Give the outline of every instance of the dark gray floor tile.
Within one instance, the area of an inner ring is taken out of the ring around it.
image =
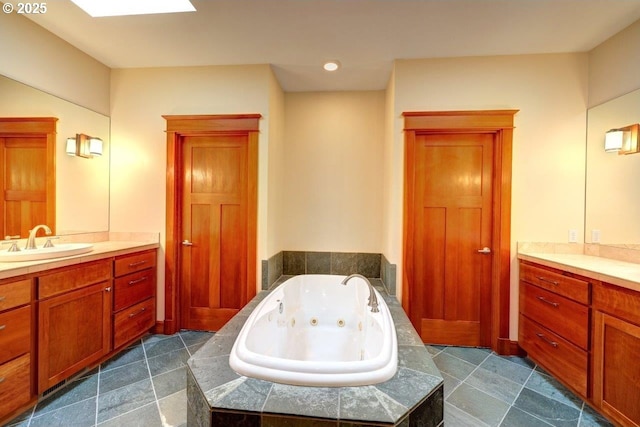
[[[154,401],[148,404],[102,423],[98,424],[99,427],[157,427],[165,425],[162,421],[158,410],[158,406]]]
[[[583,403],[581,399],[574,394],[552,377],[537,371],[534,371],[525,385],[527,388],[535,391],[543,395],[558,401],[576,409],[581,410]]]
[[[578,427],[613,427],[613,425],[598,413],[585,403],[583,406],[583,408],[580,420]]]
[[[447,354],[452,355],[472,364],[476,366],[482,363],[491,353],[491,351],[487,349],[479,348],[453,347],[449,347],[444,350]]]
[[[510,405],[462,382],[447,398],[447,402],[455,406],[472,416],[491,426],[497,426],[505,415],[510,407]]]
[[[99,393],[103,394],[121,387],[132,384],[145,379],[149,379],[149,371],[145,360],[135,362],[100,373]]]
[[[187,409],[186,390],[182,390],[178,392],[161,399],[159,399],[158,404],[163,422],[162,426],[183,427],[187,425]]]
[[[522,366],[530,369],[534,369],[536,366],[534,362],[532,362],[529,358],[514,356],[498,356],[510,362],[518,364]]]
[[[157,398],[160,399],[186,389],[186,367],[180,367],[180,368],[155,376],[152,379]]]
[[[136,362],[144,360],[145,356],[141,341],[135,345],[131,346],[108,361],[101,365],[101,371],[105,371],[129,364],[130,363]]]
[[[436,346],[430,345],[425,345],[425,347],[429,353],[433,356],[434,356],[443,351],[443,349]]]
[[[440,371],[448,374],[459,380],[463,380],[477,367],[472,364],[444,352],[442,352],[433,357],[433,360]]]
[[[203,343],[207,341],[215,335],[215,332],[195,331],[188,331],[184,330],[179,333],[184,343],[187,347],[191,346],[195,344]]]
[[[485,392],[490,395],[499,399],[511,405],[515,400],[522,389],[522,385],[509,380],[507,378],[485,369],[476,369],[464,382]]]
[[[480,365],[480,369],[485,369],[502,376],[510,380],[519,384],[524,384],[528,379],[532,372],[532,370],[526,367],[495,355],[491,355]]]
[[[95,425],[96,415],[96,398],[90,398],[56,410],[32,418],[29,426],[36,427],[85,427]]]
[[[173,351],[185,349],[185,346],[182,340],[178,335],[168,337],[164,336],[153,336],[149,339],[144,341],[144,346],[147,358],[151,358],[169,353]]]
[[[7,427],[27,427],[31,418],[35,408],[33,408],[30,410],[25,412],[19,416],[13,419],[7,423]]]
[[[508,412],[504,419],[500,425],[500,427],[538,427],[553,426],[545,422],[540,419],[517,408],[511,407]]]
[[[152,376],[155,376],[185,366],[190,355],[186,348],[183,347],[182,349],[165,353],[154,357],[148,358],[149,369]]]
[[[77,380],[68,384],[62,389],[37,404],[34,416],[36,417],[46,413],[52,411],[89,399],[94,399],[97,394],[98,376],[95,375],[90,377]]]
[[[155,401],[151,380],[148,379],[102,394],[98,398],[98,423],[104,422],[118,416],[123,415],[133,410]]]
[[[467,413],[455,406],[445,402],[444,409],[444,425],[447,427],[490,427],[478,419],[473,417]]]
[[[574,408],[542,395],[525,387],[516,400],[514,404],[515,407],[522,410],[555,426],[570,426],[575,427],[578,423],[580,412]]]
[[[461,382],[461,381],[454,377],[445,373],[441,372],[442,377],[443,375],[444,383],[444,396],[445,398],[449,396],[453,391]]]

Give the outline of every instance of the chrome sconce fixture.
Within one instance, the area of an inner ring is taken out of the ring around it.
[[[638,124],[635,124],[616,129],[612,129],[606,132],[605,137],[605,152],[618,152],[618,154],[631,154],[640,152],[640,148],[638,142],[638,131],[640,126]]]
[[[91,158],[97,156],[101,156],[103,152],[103,141],[99,138],[90,136],[83,134],[76,134],[76,137],[68,138],[66,144],[66,152],[68,155],[86,158]]]

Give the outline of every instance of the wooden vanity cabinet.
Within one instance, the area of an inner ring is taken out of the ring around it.
[[[590,282],[585,279],[566,275],[556,270],[521,261],[520,266],[520,286],[519,345],[528,353],[529,357],[585,398],[589,395],[588,386],[590,335]]]
[[[111,317],[112,297],[111,258],[55,270],[51,273],[37,277],[38,298],[38,393],[42,393],[51,387],[103,358],[111,351],[112,321]]]
[[[593,367],[593,402],[603,413],[624,426],[640,426],[640,364],[638,360],[640,353],[640,293],[603,283],[594,286],[593,293],[594,324]]]
[[[114,261],[114,301],[113,316],[114,330],[113,345],[115,349],[125,346],[145,333],[155,325],[155,299],[156,277],[156,250],[152,250],[118,257]]]
[[[25,407],[35,400],[35,395],[32,378],[34,370],[34,337],[33,280],[29,279],[17,280],[13,279],[0,282],[0,424],[3,417]]]

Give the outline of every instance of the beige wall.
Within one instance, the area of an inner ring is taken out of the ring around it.
[[[616,97],[640,88],[640,19],[592,50],[589,54],[589,107],[594,106]]]
[[[274,74],[271,73],[269,81],[269,129],[268,178],[267,223],[267,237],[266,248],[261,252],[266,255],[261,259],[266,259],[283,250],[283,229],[286,218],[284,211],[284,175],[285,169],[284,158],[285,152],[284,137],[285,115],[284,108],[285,96]]]
[[[0,74],[11,78],[103,114],[109,115],[109,101],[110,69],[106,66],[24,17],[14,13],[10,14],[1,13],[0,21]]]
[[[554,55],[540,55],[412,60],[396,60],[394,78],[394,128],[393,146],[385,148],[385,153],[393,153],[393,174],[384,181],[389,190],[389,200],[385,203],[391,232],[386,255],[390,262],[398,264],[398,284],[402,276],[402,189],[403,155],[402,112],[430,110],[520,109],[515,119],[512,172],[512,216],[511,339],[517,338],[517,267],[515,259],[517,241],[543,241],[566,242],[569,228],[578,230],[578,240],[582,241],[584,225],[585,125],[586,116],[588,64],[586,54],[558,54]]]
[[[137,69],[120,69],[112,71],[111,94],[112,111],[111,216],[110,231],[161,232],[161,248],[165,246],[166,160],[166,148],[165,121],[161,115],[260,113],[263,117],[260,123],[258,189],[259,196],[258,211],[258,252],[256,262],[258,266],[258,286],[260,282],[260,259],[266,259],[267,237],[268,166],[270,127],[269,101],[272,73],[269,65],[225,66]],[[160,263],[158,271],[159,319],[164,319],[164,264]]]
[[[380,252],[382,232],[382,153],[384,134],[384,91],[367,92],[285,93],[285,134],[284,175],[283,248],[289,250],[359,252]]]

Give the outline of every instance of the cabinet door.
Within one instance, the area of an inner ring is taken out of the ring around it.
[[[640,327],[599,311],[595,311],[594,349],[594,400],[604,413],[626,426],[640,426],[640,365],[636,359],[640,353]]]
[[[103,282],[39,302],[38,361],[38,392],[41,393],[52,386],[96,362],[110,351],[111,335],[111,313],[112,297],[110,282]]]

